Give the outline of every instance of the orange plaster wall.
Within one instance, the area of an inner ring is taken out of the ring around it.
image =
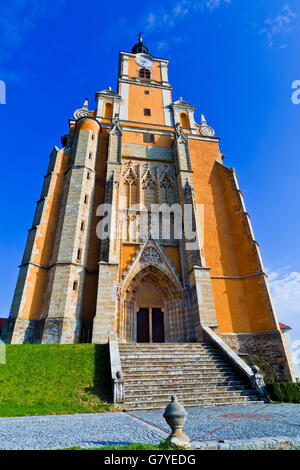
[[[137,78],[138,76],[138,72],[141,67],[140,65],[136,64],[135,59],[132,57],[129,58],[128,69],[128,76],[132,78]],[[161,82],[161,73],[160,62],[158,61],[154,61],[154,64],[151,70],[152,72],[152,80]]]
[[[82,118],[82,120],[79,120],[77,126],[78,124],[78,128],[82,130],[89,130],[95,132],[97,135],[100,131],[100,127],[98,122],[92,119],[88,118]]]
[[[53,191],[48,193],[47,201],[44,207],[41,222],[39,228],[39,234],[35,241],[33,250],[34,252],[33,262],[44,266],[48,266],[50,259],[55,232],[59,209],[64,180],[64,172],[66,171],[68,163],[69,154],[61,153],[63,154],[58,154],[57,159],[61,159],[57,166],[57,172],[52,174],[51,187],[48,189]]]
[[[257,252],[255,243],[253,242],[251,233],[249,228],[247,215],[242,213],[243,209],[238,191],[237,191],[230,171],[221,165],[217,164],[227,208],[227,212],[230,223],[233,241],[240,274],[242,276],[261,272],[262,268]],[[252,331],[263,331],[272,330],[276,328],[273,311],[269,301],[269,296],[265,288],[264,279],[261,275],[244,279],[242,282],[247,303],[249,319]]]
[[[121,273],[123,274],[127,267],[131,262],[136,253],[139,246],[138,246],[134,244],[123,244],[122,248],[121,259]]]
[[[28,271],[28,276],[26,284],[26,298],[23,309],[22,309],[20,318],[34,320],[38,320],[39,318],[42,302],[47,276],[47,270],[31,265]]]
[[[197,204],[204,204],[204,249],[206,265],[211,268],[212,284],[218,322],[221,332],[238,332],[265,331],[274,328],[274,323],[270,317],[272,316],[268,307],[268,299],[259,278],[252,278],[245,280],[223,279],[214,279],[214,276],[242,276],[255,273],[259,270],[258,261],[244,223],[242,214],[238,215],[234,213],[241,210],[235,192],[224,174],[224,169],[215,161],[220,152],[218,144],[213,142],[195,141],[189,140],[192,167],[194,172],[194,181]]]
[[[57,220],[64,179],[64,173],[66,170],[68,162],[68,155],[64,153],[57,154],[56,169],[56,173],[53,173],[46,204],[44,207],[41,222],[38,231],[39,233],[35,240],[33,248],[34,255],[32,261],[37,264],[48,267],[50,261],[52,246],[55,234]],[[47,270],[36,266],[30,266],[26,283],[26,298],[22,312],[22,318],[34,320],[39,318],[47,277]]]
[[[164,125],[164,114],[163,105],[162,90],[145,86],[135,85],[130,84],[129,89],[128,112],[128,120],[132,121],[136,121],[140,122],[147,123],[159,124]],[[144,116],[144,108],[148,108],[151,109],[151,116]],[[145,89],[149,89],[149,96],[144,93]]]
[[[171,136],[162,135],[156,134],[155,137],[155,142],[153,143],[145,143],[143,140],[143,133],[127,131],[124,131],[123,134],[122,142],[125,143],[137,144],[141,145],[156,146],[168,148],[172,148],[173,144],[173,140]],[[155,134],[154,130],[152,133]]]

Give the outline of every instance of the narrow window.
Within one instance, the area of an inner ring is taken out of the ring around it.
[[[104,110],[104,117],[110,119],[112,118],[113,114],[113,104],[111,103],[105,103]]]
[[[87,204],[88,200],[88,195],[85,195],[84,199],[84,203]]]
[[[95,134],[92,133],[91,137],[93,141],[95,138]]]
[[[146,143],[153,143],[155,142],[155,138],[154,134],[148,133],[143,133],[143,141]]]
[[[77,260],[80,261],[81,257],[81,249],[78,249],[77,254]]]
[[[144,115],[147,116],[151,116],[151,110],[148,108],[144,108]]]
[[[84,227],[85,227],[84,221],[82,221],[81,224],[80,230],[83,231],[84,231]]]
[[[78,286],[78,282],[76,281],[74,281],[73,284],[73,291],[76,291]]]
[[[89,159],[92,159],[92,153],[90,151],[89,155]]]
[[[87,175],[87,179],[90,179],[90,172],[88,172]]]
[[[190,126],[188,115],[185,113],[181,113],[180,116],[181,125],[182,127],[187,129],[191,127]]]
[[[143,68],[139,70],[139,78],[143,81],[150,81],[151,77],[151,73],[148,69],[144,68]]]

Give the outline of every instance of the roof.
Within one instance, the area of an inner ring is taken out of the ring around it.
[[[283,330],[290,330],[291,328],[291,327],[279,322],[280,329]]]

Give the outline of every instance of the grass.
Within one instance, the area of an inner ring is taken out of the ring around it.
[[[179,449],[184,450],[184,448],[178,448],[180,447],[175,448],[171,446],[165,441],[163,439],[158,445],[150,444],[145,444],[133,443],[125,445],[118,445],[114,446],[114,445],[99,447],[91,448],[87,449],[76,446],[66,449],[67,450],[181,450]]]
[[[0,417],[85,413],[105,412],[111,410],[113,406],[110,402],[111,385],[110,377],[108,347],[104,345],[85,344],[67,345],[26,345],[6,345],[6,364],[0,364]]]

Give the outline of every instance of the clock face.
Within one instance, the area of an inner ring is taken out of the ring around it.
[[[142,67],[146,67],[151,68],[154,64],[154,63],[150,58],[143,56],[138,56],[136,59],[136,63],[142,66]]]

